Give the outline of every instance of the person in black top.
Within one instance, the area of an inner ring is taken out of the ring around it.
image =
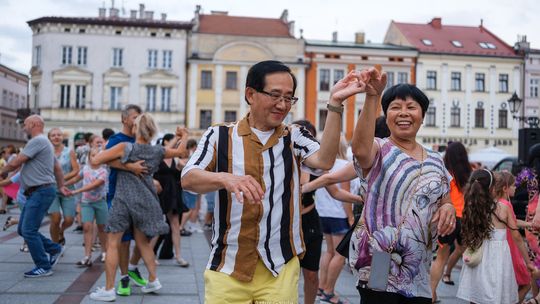
[[[172,244],[174,248],[176,261],[179,266],[184,267],[188,267],[189,263],[180,256],[180,217],[182,213],[188,210],[183,203],[182,198],[182,191],[180,183],[180,177],[181,171],[177,168],[177,164],[173,157],[168,159],[165,159],[160,163],[158,171],[154,174],[154,178],[160,183],[162,190],[159,196],[160,203],[163,213],[167,215],[167,219],[170,226],[170,236],[172,240]],[[166,147],[174,137],[174,134],[166,134],[162,139],[161,144]],[[167,237],[164,236],[165,241],[163,251],[167,245]]]

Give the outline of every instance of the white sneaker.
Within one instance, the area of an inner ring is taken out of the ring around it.
[[[116,296],[115,287],[110,290],[106,290],[105,287],[98,287],[94,293],[93,291],[90,295],[90,299],[98,301],[111,302],[116,300]]]
[[[154,292],[162,288],[162,286],[158,279],[157,278],[152,282],[149,281],[146,286],[141,287],[141,291],[144,293],[149,293]]]
[[[101,257],[101,262],[105,262],[106,258],[106,253],[104,252],[102,252]]]

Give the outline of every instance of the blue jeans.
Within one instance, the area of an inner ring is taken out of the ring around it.
[[[51,268],[49,257],[47,254],[53,254],[58,253],[61,249],[60,245],[47,238],[40,233],[39,230],[44,217],[53,201],[56,196],[56,186],[48,186],[42,187],[36,190],[28,197],[19,219],[18,230],[18,234],[22,236],[28,245],[29,251],[36,266],[47,270]]]

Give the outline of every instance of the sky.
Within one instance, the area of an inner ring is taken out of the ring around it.
[[[289,11],[289,20],[295,21],[295,36],[300,37],[299,30],[303,29],[304,38],[330,40],[334,31],[338,31],[338,41],[354,41],[354,32],[365,31],[366,39],[372,42],[382,42],[391,21],[418,23],[427,23],[434,17],[441,17],[443,25],[479,26],[481,18],[485,27],[510,45],[515,44],[518,35],[526,35],[533,48],[540,48],[540,8],[538,0],[454,0],[450,1],[430,0],[301,0],[149,0],[115,0],[115,7],[120,8],[124,7],[127,15],[131,9],[138,9],[140,3],[144,3],[147,10],[154,11],[154,17],[167,12],[167,19],[172,20],[188,21],[192,19],[196,4],[202,5],[203,13],[209,13],[213,10],[228,11],[229,15],[278,18],[285,8]],[[0,0],[0,63],[23,73],[28,73],[31,66],[31,56],[32,34],[26,22],[43,16],[86,17],[97,17],[99,7],[111,7],[112,0]]]

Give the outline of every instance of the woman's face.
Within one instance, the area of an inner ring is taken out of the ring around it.
[[[58,129],[54,129],[49,132],[49,139],[54,146],[58,146],[62,144],[63,139],[63,135],[61,131]]]
[[[409,96],[406,100],[396,99],[389,104],[386,115],[386,121],[392,135],[396,137],[406,139],[415,138],[418,131],[423,121],[422,109],[419,103],[410,97]]]
[[[102,148],[104,146],[104,142],[103,138],[99,137],[95,137],[90,144],[90,148]]]

